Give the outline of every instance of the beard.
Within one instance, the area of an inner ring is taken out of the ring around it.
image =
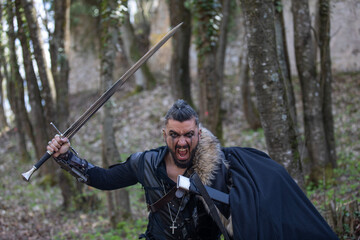
[[[172,156],[174,162],[177,167],[184,169],[186,169],[192,166],[193,162],[193,160],[195,156],[199,143],[198,143],[194,149],[190,152],[190,156],[188,160],[187,161],[183,161],[179,160],[176,156],[176,154],[172,149],[167,146]],[[175,148],[175,152],[177,148],[185,148],[183,147],[176,146]],[[190,147],[188,146],[184,147],[190,149]]]

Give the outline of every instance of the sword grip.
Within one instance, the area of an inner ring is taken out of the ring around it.
[[[30,179],[32,175],[36,170],[40,168],[43,163],[50,158],[53,153],[49,151],[47,151],[33,167],[28,171],[24,173],[22,173],[23,180],[27,181],[27,183]]]
[[[43,163],[51,157],[52,153],[51,151],[47,151],[34,166],[35,167],[38,169],[39,168],[40,168]]]

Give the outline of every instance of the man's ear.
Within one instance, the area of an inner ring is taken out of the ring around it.
[[[163,138],[166,143],[166,134],[165,129],[162,129]]]
[[[201,127],[199,130],[199,137],[201,137],[202,131]]]

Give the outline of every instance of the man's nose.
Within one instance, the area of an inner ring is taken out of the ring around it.
[[[178,143],[178,145],[183,146],[187,145],[187,144],[186,140],[184,136],[180,136]]]

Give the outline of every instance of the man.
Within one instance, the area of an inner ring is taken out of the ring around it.
[[[140,237],[148,239],[220,239],[221,233],[218,226],[222,227],[219,222],[215,223],[209,215],[209,208],[198,194],[178,192],[174,195],[178,175],[192,176],[196,173],[200,178],[202,183],[229,195],[230,205],[215,201],[218,213],[229,234],[235,239],[338,239],[314,207],[282,167],[273,161],[265,154],[254,149],[244,148],[221,148],[217,139],[207,130],[199,126],[198,114],[183,100],[178,100],[169,110],[166,115],[163,136],[166,145],[157,149],[133,154],[125,162],[106,169],[94,166],[69,151],[70,144],[66,138],[61,138],[57,135],[49,143],[47,149],[52,152],[56,161],[69,163],[78,168],[88,179],[87,184],[96,188],[104,190],[110,190],[129,186],[140,182],[144,187],[149,211],[147,232]]]

